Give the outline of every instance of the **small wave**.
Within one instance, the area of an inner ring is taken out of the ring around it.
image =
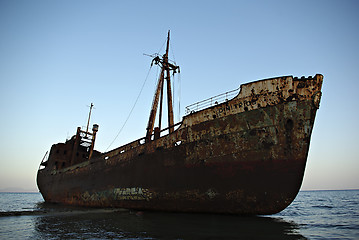
[[[14,211],[0,212],[0,217],[14,216],[18,216],[35,215],[40,215],[45,214],[48,212],[46,211],[38,211],[34,210],[36,211]]]
[[[359,225],[354,223],[350,224],[351,223],[345,224],[347,223],[342,224],[327,222],[329,223],[320,223],[306,224],[306,226],[311,228],[318,229],[333,229],[339,230],[337,229],[348,230],[357,230],[359,226]]]
[[[315,205],[311,207],[316,208],[330,209],[335,208],[333,206],[323,205]]]
[[[0,217],[17,216],[25,216],[32,215],[30,216],[39,215],[48,215],[52,216],[61,215],[76,215],[80,214],[97,213],[112,213],[110,212],[117,213],[126,212],[130,210],[118,208],[110,209],[104,209],[98,208],[100,209],[92,208],[64,208],[54,209],[50,208],[48,209],[39,210],[25,211],[12,211],[0,212]]]

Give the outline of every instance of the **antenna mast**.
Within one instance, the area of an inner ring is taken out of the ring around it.
[[[90,122],[91,112],[94,105],[95,104],[91,103],[90,108],[88,120],[86,129],[86,133],[88,133],[89,124]]]

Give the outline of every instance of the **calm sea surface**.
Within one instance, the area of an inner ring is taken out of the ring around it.
[[[117,209],[99,209],[77,208],[44,204],[40,193],[0,193],[0,239],[359,239],[359,190],[351,190],[349,191],[301,191],[291,205],[281,213],[269,216],[245,217],[226,215],[141,212]]]

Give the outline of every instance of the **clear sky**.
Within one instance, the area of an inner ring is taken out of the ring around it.
[[[167,31],[171,29],[171,45],[170,56],[181,68],[180,78],[175,79],[175,120],[179,121],[185,112],[184,106],[236,88],[243,83],[266,78],[286,75],[301,76],[314,76],[317,72],[324,75],[323,95],[320,109],[317,113],[302,190],[359,188],[359,148],[358,144],[359,128],[358,98],[359,84],[358,74],[359,62],[359,2],[346,0],[274,1],[113,1],[70,0],[52,1],[0,0],[0,189],[36,190],[36,174],[39,164],[45,153],[55,143],[64,141],[75,133],[76,127],[87,125],[88,107],[92,101],[95,105],[91,123],[98,123],[100,127],[95,148],[100,151],[105,151],[118,133],[131,110],[149,70],[151,58],[143,55],[155,53],[164,48]],[[155,86],[157,70],[152,68],[143,90],[128,122],[110,149],[144,136]]]

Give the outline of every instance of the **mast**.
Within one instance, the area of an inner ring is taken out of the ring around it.
[[[94,105],[95,104],[91,103],[90,108],[88,120],[86,130],[86,138],[87,136],[88,130],[90,121],[91,113],[92,109]]]
[[[166,67],[166,71],[167,89],[167,96],[168,114],[168,121],[169,133],[172,133],[174,128],[173,127],[174,124],[173,119],[173,112],[172,95],[171,86],[170,71],[169,67]],[[170,31],[168,31],[168,35],[166,51],[166,62],[168,65],[168,55],[169,45],[170,35]]]
[[[163,90],[164,82],[166,79],[167,89],[167,96],[168,122],[169,132],[172,133],[174,129],[173,126],[174,125],[173,120],[173,114],[172,95],[171,84],[170,71],[173,71],[173,75],[179,67],[169,63],[168,59],[169,45],[170,35],[170,31],[168,31],[166,50],[165,54],[161,58],[157,55],[152,61],[152,65],[154,61],[154,63],[161,66],[161,73],[157,85],[156,91],[154,97],[147,127],[146,137],[146,141],[150,141],[154,126],[158,105],[158,101],[160,100],[159,126],[158,131],[162,130],[161,129],[162,108]]]

